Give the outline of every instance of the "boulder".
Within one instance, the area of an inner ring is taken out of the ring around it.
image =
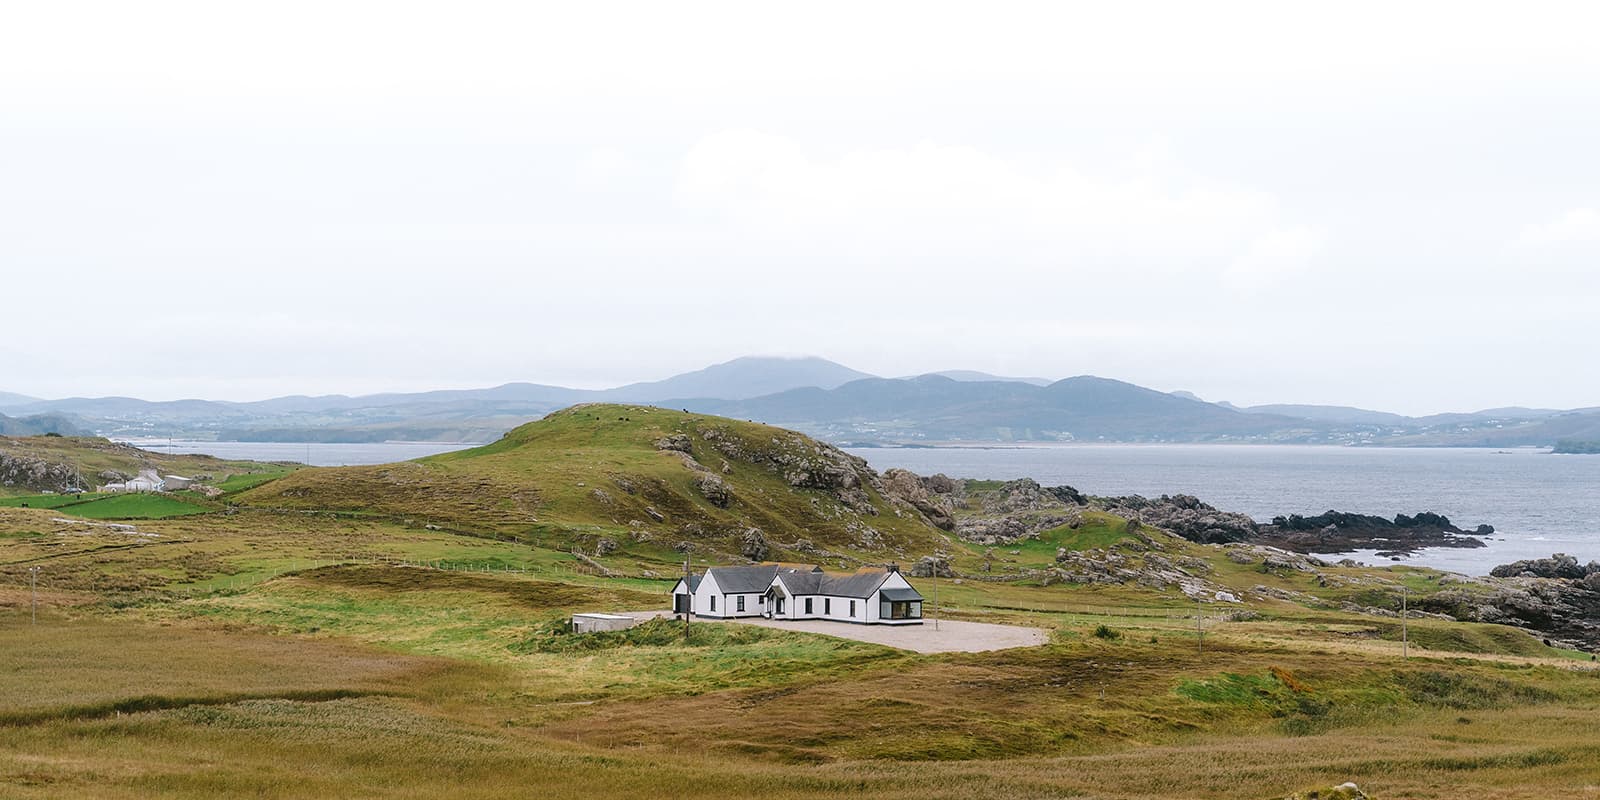
[[[694,485],[706,500],[716,507],[726,508],[733,502],[733,493],[727,482],[714,473],[698,473],[694,480]]]
[[[948,558],[941,556],[924,556],[912,565],[908,570],[909,576],[921,578],[930,578],[936,576],[949,578],[954,576]]]
[[[741,554],[752,561],[759,562],[767,560],[771,552],[771,544],[760,529],[752,527],[744,531],[741,537]]]
[[[655,443],[655,447],[659,450],[692,453],[692,440],[687,434],[675,433],[659,438]]]

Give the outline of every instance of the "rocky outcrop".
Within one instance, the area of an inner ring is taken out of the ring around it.
[[[941,556],[925,556],[910,566],[907,572],[911,577],[924,578],[930,578],[934,576],[949,578],[954,577],[948,557]]]
[[[854,512],[874,515],[878,513],[866,488],[881,488],[879,478],[863,459],[848,454],[836,447],[793,433],[774,437],[768,442],[752,442],[723,428],[707,426],[696,430],[701,438],[725,457],[761,466],[780,475],[791,487],[824,491],[833,495]]]
[[[1007,545],[1064,526],[1076,528],[1081,522],[1082,501],[1087,499],[1070,486],[1044,487],[1032,479],[1020,479],[1004,483],[993,489],[972,492],[969,484],[958,482],[953,486],[951,495],[955,508],[962,510],[956,516],[953,529],[962,539],[987,546]]]
[[[1524,560],[1497,566],[1491,570],[1490,575],[1496,577],[1532,577],[1582,580],[1591,575],[1600,574],[1600,562],[1591,561],[1586,565],[1580,564],[1575,557],[1560,552],[1547,558]]]
[[[1209,566],[1191,559],[1175,560],[1164,554],[1146,549],[1147,545],[1125,542],[1111,548],[1075,551],[1059,547],[1055,557],[1057,567],[1043,575],[1042,582],[1046,585],[1059,582],[1083,584],[1130,584],[1158,590],[1176,588],[1189,598],[1211,601],[1240,602],[1240,598],[1231,592],[1208,581],[1203,574],[1210,571]]]
[[[954,490],[954,482],[942,474],[929,478],[923,478],[907,470],[895,468],[885,471],[881,480],[885,495],[893,501],[904,503],[922,514],[934,525],[944,530],[953,530],[955,526],[953,515],[954,502],[951,496]]]
[[[1213,544],[1250,541],[1259,535],[1259,525],[1248,516],[1240,513],[1221,511],[1193,496],[1180,494],[1150,499],[1137,495],[1101,499],[1109,512],[1161,528],[1194,542]]]
[[[84,486],[77,468],[69,464],[54,463],[33,457],[0,453],[0,486],[22,488],[31,490],[60,492],[70,488],[93,488]]]
[[[1562,553],[1549,558],[1523,561],[1497,567],[1485,578],[1455,576],[1441,581],[1442,590],[1417,599],[1416,607],[1462,620],[1512,625],[1524,628],[1550,643],[1579,649],[1600,650],[1600,564],[1577,565],[1577,560]]]
[[[759,562],[766,561],[772,552],[771,544],[762,531],[758,528],[749,528],[741,535],[741,554],[752,561]]]
[[[687,435],[680,433],[674,433],[660,438],[655,442],[655,446],[658,450],[673,451],[684,453],[692,453],[692,439]]]
[[[727,482],[720,477],[712,473],[700,473],[694,479],[694,484],[696,488],[707,501],[719,508],[727,508],[733,502],[733,493]]]
[[[1275,517],[1269,525],[1259,526],[1254,541],[1303,552],[1333,553],[1364,549],[1378,550],[1380,555],[1398,555],[1429,547],[1482,547],[1486,544],[1478,537],[1491,535],[1495,528],[1482,524],[1471,533],[1456,526],[1445,516],[1425,511],[1413,516],[1398,514],[1392,520],[1376,516],[1331,511],[1308,517],[1293,515]]]

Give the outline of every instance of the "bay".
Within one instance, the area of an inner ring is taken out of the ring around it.
[[[1432,511],[1469,530],[1486,522],[1497,529],[1484,548],[1430,548],[1406,561],[1469,574],[1486,574],[1495,564],[1565,552],[1584,560],[1600,559],[1600,457],[1555,455],[1541,449],[1395,448],[1269,445],[1140,445],[1054,444],[1010,447],[864,448],[851,450],[880,471],[897,466],[925,475],[941,472],[952,477],[1007,479],[1030,477],[1047,486],[1065,484],[1095,496],[1191,494],[1220,509],[1245,513],[1262,523],[1279,514],[1314,514],[1332,510],[1385,516]],[[1387,563],[1368,552],[1350,555],[1368,563]]]

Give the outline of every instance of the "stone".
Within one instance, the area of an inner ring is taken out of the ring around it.
[[[907,570],[911,577],[926,578],[937,577],[954,577],[948,558],[941,556],[923,556]]]
[[[717,475],[712,473],[699,473],[694,480],[694,485],[706,500],[718,508],[727,508],[733,502],[733,493],[727,482]]]
[[[741,537],[741,554],[752,561],[759,562],[767,560],[771,552],[771,544],[760,529],[752,527],[744,531]]]
[[[687,434],[675,433],[659,438],[655,443],[655,447],[659,450],[692,453],[692,440]]]

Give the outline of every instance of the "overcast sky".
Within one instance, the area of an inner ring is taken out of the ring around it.
[[[0,390],[31,394],[254,399],[281,394],[433,389],[525,381],[595,387],[661,377],[746,354],[816,354],[885,376],[957,368],[1058,378],[1086,372],[1238,403],[1331,402],[1415,413],[1509,405],[1600,406],[1600,136],[1600,11],[1588,3],[935,4],[795,3],[75,3],[6,3],[0,22]]]

